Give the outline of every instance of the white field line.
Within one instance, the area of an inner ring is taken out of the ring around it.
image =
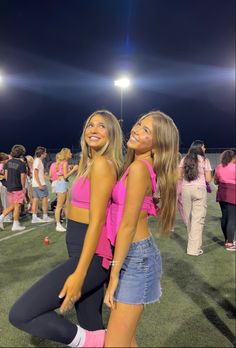
[[[5,237],[0,239],[0,242],[6,240],[13,238],[18,236],[29,232],[36,229],[37,228],[50,224],[51,223],[45,223],[41,224],[38,224],[38,226],[36,226],[27,230],[24,230],[20,232],[18,232],[9,236]]]

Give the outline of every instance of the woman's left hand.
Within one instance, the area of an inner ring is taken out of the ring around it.
[[[119,275],[115,276],[111,276],[110,279],[107,290],[105,295],[104,302],[109,308],[114,309],[115,307],[114,301],[113,297],[115,292],[118,285],[119,279]]]
[[[78,301],[81,296],[81,292],[82,284],[78,278],[78,274],[72,273],[67,279],[59,295],[59,298],[64,298],[62,305],[60,307],[60,312],[63,313],[71,309],[76,301]]]

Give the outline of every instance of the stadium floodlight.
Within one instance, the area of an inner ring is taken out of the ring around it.
[[[124,89],[128,88],[130,85],[130,80],[128,78],[124,77],[123,77],[119,79],[114,81],[114,84],[115,86],[120,88],[120,120],[119,120],[122,126],[123,123],[123,93]]]
[[[4,81],[4,79],[2,73],[0,71],[0,86],[2,86]]]
[[[124,77],[125,78],[121,78],[119,79],[114,81],[114,85],[120,87],[122,89],[126,88],[130,86],[130,81],[129,79]]]

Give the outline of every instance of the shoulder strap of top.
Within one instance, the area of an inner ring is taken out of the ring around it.
[[[145,160],[142,160],[142,163],[143,161],[146,165],[149,171],[151,177],[152,187],[153,192],[154,194],[157,190],[156,174],[155,173],[152,166],[149,161]]]
[[[146,165],[149,171],[151,178],[152,186],[152,190],[154,194],[157,190],[157,188],[156,175],[151,164],[146,160],[142,160]],[[128,167],[124,173],[121,178],[121,181],[124,181],[126,178],[128,174],[129,170],[130,167]]]
[[[120,181],[124,181],[126,178],[128,174],[130,166],[125,170],[125,171],[120,180]]]

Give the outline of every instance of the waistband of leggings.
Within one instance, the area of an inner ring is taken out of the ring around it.
[[[79,222],[69,219],[68,218],[67,223],[69,223],[71,225],[77,226],[77,227],[81,226],[81,228],[88,228],[88,224]]]

